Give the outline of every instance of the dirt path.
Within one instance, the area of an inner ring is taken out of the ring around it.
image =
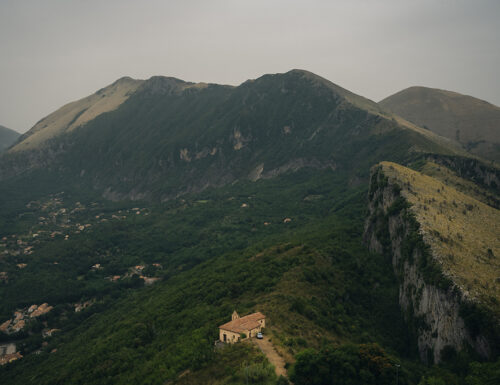
[[[284,375],[282,376],[287,377],[287,372],[285,368],[285,362],[283,358],[278,354],[273,345],[268,336],[264,336],[263,339],[252,338],[252,340],[266,356],[272,365],[274,365],[277,376]]]

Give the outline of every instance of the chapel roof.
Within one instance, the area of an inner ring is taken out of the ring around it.
[[[218,327],[221,329],[237,333],[241,333],[246,331],[251,330],[260,326],[259,320],[265,319],[265,315],[260,312],[256,312],[243,317],[238,318],[231,321]]]

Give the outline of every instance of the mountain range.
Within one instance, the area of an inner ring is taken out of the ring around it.
[[[500,246],[494,236],[499,232],[500,170],[495,162],[495,106],[443,91],[408,89],[376,104],[308,71],[296,70],[264,76],[234,86],[189,82],[159,75],[143,81],[124,77],[92,95],[66,105],[42,119],[0,156],[0,341],[14,343],[22,356],[0,369],[3,384],[35,381],[39,383],[264,384],[309,383],[376,384],[485,383],[499,374],[500,318],[498,277]],[[266,315],[266,339],[286,363],[286,377],[278,378],[266,355],[250,341],[217,348],[218,325],[226,323],[235,309],[242,315],[257,311]],[[449,100],[462,100],[460,108]]]
[[[210,186],[220,186],[242,178],[254,180],[275,176],[284,172],[305,167],[338,169],[343,171],[364,169],[363,176],[367,181],[369,166],[378,160],[402,160],[423,152],[464,156],[464,151],[452,142],[382,110],[377,104],[306,71],[294,70],[284,74],[267,75],[235,87],[207,84],[194,84],[172,78],[154,77],[143,82],[124,78],[88,97],[65,106],[42,120],[29,130],[9,152],[4,164],[15,163],[0,170],[0,178],[5,178],[13,169],[17,173],[42,167],[64,173],[67,180],[75,183],[83,181],[113,200],[124,198],[165,200],[183,193],[198,191]]]

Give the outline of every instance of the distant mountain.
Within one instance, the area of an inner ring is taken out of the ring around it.
[[[479,99],[454,92],[424,87],[410,87],[384,99],[378,104],[385,109],[399,115],[408,120],[418,125],[423,126],[440,135],[456,141],[463,145],[468,151],[485,158],[500,161],[500,107]]]
[[[157,76],[145,81],[123,78],[93,95],[65,106],[37,123],[9,153],[0,166],[0,178],[29,170],[44,169],[64,176],[66,182],[74,181],[93,188],[111,199],[166,199],[243,179],[257,180],[308,167],[319,169],[329,168],[353,175],[353,181],[368,180],[370,165],[381,160],[404,161],[423,153],[464,154],[445,139],[383,111],[376,103],[348,91],[318,76],[304,70],[293,70],[283,74],[265,75],[255,80],[250,80],[237,87],[203,83],[195,84],[173,78]]]
[[[20,134],[15,131],[8,128],[0,125],[0,152],[4,151],[7,148],[15,142],[20,135]]]

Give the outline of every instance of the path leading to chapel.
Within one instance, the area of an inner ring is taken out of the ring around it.
[[[283,358],[278,354],[268,336],[264,336],[263,339],[252,338],[252,340],[260,349],[266,356],[271,364],[275,366],[275,370],[278,377],[281,375],[287,378],[287,372],[285,368],[285,362]]]

